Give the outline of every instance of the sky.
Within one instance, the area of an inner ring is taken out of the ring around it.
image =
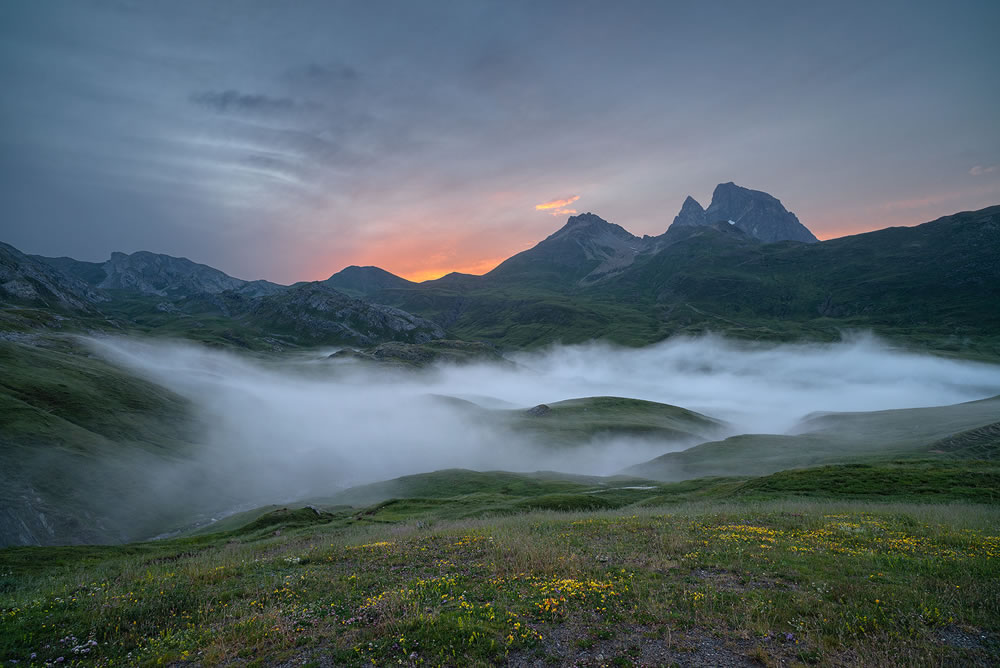
[[[191,258],[241,278],[288,282],[323,279],[348,265],[376,265],[416,281],[455,271],[482,273],[559,229],[571,213],[590,211],[639,235],[665,232],[688,194],[707,207],[716,184],[729,181],[773,194],[822,240],[1000,204],[1000,39],[1000,4],[994,0],[942,2],[526,2],[171,1],[6,0],[0,8],[0,239],[26,252],[103,262],[114,251],[146,250]]]

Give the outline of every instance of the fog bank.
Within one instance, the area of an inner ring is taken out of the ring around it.
[[[205,427],[196,464],[202,474],[210,472],[220,486],[264,503],[328,494],[346,486],[450,467],[520,471],[544,469],[606,475],[691,443],[629,438],[598,439],[567,451],[536,442],[484,416],[481,409],[441,400],[440,395],[463,398],[483,407],[505,406],[521,408],[573,398],[604,395],[636,398],[681,406],[731,423],[733,433],[787,433],[807,414],[818,411],[868,411],[949,404],[1000,395],[1000,367],[899,351],[870,336],[833,344],[748,344],[709,336],[671,340],[639,350],[598,344],[560,346],[511,356],[512,364],[441,365],[417,371],[390,369],[371,364],[328,360],[315,354],[261,359],[187,344],[123,339],[91,339],[89,344],[98,354],[192,400]]]

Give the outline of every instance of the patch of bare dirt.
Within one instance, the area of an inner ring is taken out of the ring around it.
[[[778,638],[752,640],[716,633],[706,629],[675,630],[634,625],[622,625],[612,638],[596,639],[588,637],[584,625],[566,624],[550,630],[539,646],[529,650],[510,653],[506,665],[521,668],[549,668],[553,666],[594,667],[619,665],[649,667],[657,666],[714,667],[784,666],[798,663],[796,656],[801,648],[792,641],[786,643]]]
[[[739,592],[762,589],[779,590],[790,590],[798,588],[795,584],[754,574],[739,573],[722,569],[695,569],[690,574],[711,584],[715,589],[720,591]]]

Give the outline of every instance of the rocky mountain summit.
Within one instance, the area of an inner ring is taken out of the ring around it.
[[[548,274],[550,279],[559,282],[572,282],[589,283],[621,270],[630,265],[636,256],[646,249],[646,240],[633,235],[620,226],[609,222],[590,212],[571,217],[563,227],[532,248],[509,258],[483,277],[489,279],[509,279],[534,275]]]
[[[703,209],[699,203],[688,195],[670,227],[702,226],[724,221],[734,225],[765,244],[788,240],[814,244],[818,240],[798,219],[795,215],[787,210],[778,199],[765,192],[748,189],[730,182],[717,185],[708,209]]]
[[[734,227],[735,235],[722,234],[722,238],[759,243],[771,243],[790,240],[811,243],[818,241],[779,200],[766,193],[741,187],[730,182],[717,185],[710,206],[706,210],[691,196],[686,198],[680,211],[666,232],[657,236],[635,236],[619,225],[611,223],[590,212],[571,216],[563,227],[530,249],[509,258],[483,277],[487,281],[533,280],[584,287],[612,279],[622,274],[644,257],[658,253],[673,244],[687,240],[696,228],[712,228],[720,232],[719,225]]]
[[[103,266],[106,276],[97,286],[103,289],[121,289],[159,296],[167,296],[171,293],[181,293],[202,292],[212,294],[241,287],[245,282],[210,267],[192,262],[186,258],[179,258],[144,251],[128,254],[118,252],[112,253],[111,257]]]
[[[680,211],[674,220],[670,227],[699,226],[707,224],[705,210],[697,201],[690,196],[687,196],[683,203]]]

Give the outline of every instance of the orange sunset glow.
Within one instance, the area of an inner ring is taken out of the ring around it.
[[[507,258],[503,256],[479,260],[475,260],[465,264],[438,266],[414,271],[403,271],[396,274],[411,281],[419,282],[436,279],[453,272],[478,275],[486,273],[494,268]]]
[[[309,269],[309,280],[324,280],[349,265],[376,266],[408,280],[418,282],[436,279],[453,272],[480,275],[490,271],[510,256],[535,243],[532,239],[518,241],[513,239],[500,244],[492,244],[487,240],[472,239],[460,244],[429,238],[400,238],[376,244],[369,250],[347,259],[324,259]]]
[[[575,195],[564,199],[555,199],[550,201],[535,205],[535,210],[542,211],[554,216],[567,215],[572,215],[578,213],[577,210],[568,208],[569,205],[580,199],[580,195]]]

